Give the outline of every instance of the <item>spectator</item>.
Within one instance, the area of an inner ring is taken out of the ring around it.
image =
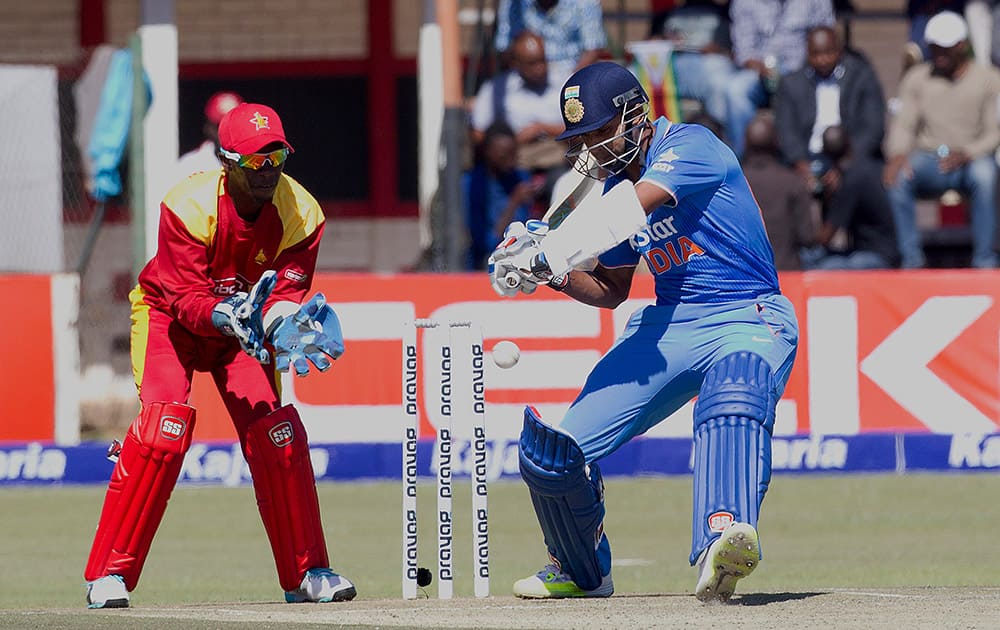
[[[943,11],[948,11],[960,14],[964,11],[966,0],[907,0],[906,9],[910,23],[909,46],[904,59],[905,66],[908,62],[913,65],[929,59],[929,50],[924,35],[927,23],[935,15]]]
[[[204,108],[203,134],[204,140],[198,147],[182,155],[179,159],[177,165],[177,181],[197,172],[221,169],[219,151],[218,126],[224,115],[245,101],[240,95],[230,91],[221,91],[213,94],[207,101]]]
[[[767,113],[759,113],[750,122],[746,131],[746,149],[743,161],[743,169],[760,209],[774,254],[776,269],[781,270],[801,270],[800,249],[811,245],[815,230],[813,218],[812,200],[801,179],[790,169],[781,162],[775,125],[772,116]]]
[[[728,115],[726,122],[727,134],[737,155],[742,155],[746,126],[753,117],[757,108],[765,105],[776,91],[779,76],[799,70],[804,64],[806,56],[806,33],[810,28],[823,25],[832,26],[835,22],[831,0],[732,0],[730,7],[731,31],[735,63],[742,69],[729,78],[727,95]]]
[[[824,187],[825,209],[822,224],[816,237],[817,245],[802,257],[805,269],[883,269],[895,266],[898,259],[891,208],[880,178],[881,162],[868,155],[853,153],[849,133],[845,127],[833,124],[822,133],[823,151],[832,168],[841,174],[834,185]],[[835,237],[842,233],[841,243]]]
[[[673,43],[672,60],[677,92],[681,98],[695,99],[701,103],[706,114],[720,123],[728,119],[727,86],[731,76],[737,69],[731,58],[730,25],[726,0],[690,0],[654,15],[650,39],[665,39]]]
[[[550,79],[559,87],[574,70],[590,64],[597,60],[608,44],[603,26],[603,14],[600,0],[500,0],[497,12],[497,27],[495,46],[498,52],[505,53],[521,30],[529,30],[540,35],[545,43],[546,57],[550,67]]]
[[[840,39],[833,27],[819,26],[809,30],[807,37],[807,66],[782,77],[774,107],[779,141],[785,161],[793,166],[811,191],[817,191],[841,175],[836,165],[830,166],[823,159],[823,132],[831,126],[840,125],[849,133],[853,154],[880,160],[884,132],[885,102],[878,78],[867,60],[853,53],[845,53]],[[819,180],[820,172],[824,172],[823,181]]]
[[[501,74],[483,84],[474,101],[472,115],[472,137],[474,144],[481,144],[488,127],[497,122],[507,123],[514,132],[519,146],[519,162],[521,167],[533,170],[557,170],[556,176],[566,170],[565,148],[553,139],[565,129],[559,109],[559,85],[550,80],[543,41],[536,33],[523,31],[515,38],[512,48],[512,70]]]
[[[923,268],[926,263],[915,215],[916,195],[936,195],[952,188],[969,196],[972,239],[972,266],[982,268],[994,268],[998,260],[993,248],[996,223],[995,196],[997,165],[994,155],[1000,142],[1000,125],[997,118],[997,100],[1000,93],[1000,73],[995,67],[986,67],[973,63],[969,57],[968,30],[963,18],[954,12],[941,12],[927,23],[925,34],[932,60],[913,67],[904,76],[899,89],[900,109],[891,126],[887,147],[889,159],[883,174],[893,212],[903,268]]]
[[[994,17],[1000,7],[995,0],[907,0],[907,14],[910,20],[910,37],[904,48],[903,71],[916,64],[929,59],[929,52],[924,36],[924,30],[929,19],[941,11],[949,11],[964,15],[969,29],[969,41],[976,62],[982,65],[996,64],[1000,59],[997,54],[998,46],[995,36],[997,26]]]
[[[463,184],[467,224],[470,240],[468,267],[472,269],[485,269],[487,257],[500,242],[505,227],[513,221],[526,221],[530,216],[530,205],[537,191],[537,184],[532,183],[530,174],[516,166],[517,144],[513,130],[504,123],[494,123],[486,131],[479,149],[481,154],[474,167],[464,175]]]

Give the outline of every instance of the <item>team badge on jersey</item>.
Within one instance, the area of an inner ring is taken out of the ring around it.
[[[265,254],[263,249],[261,248],[255,256],[254,261],[259,265],[263,265],[267,262],[267,258]]]
[[[578,98],[569,98],[564,105],[564,115],[567,121],[571,123],[577,123],[581,121],[584,116],[585,109],[583,103]]]

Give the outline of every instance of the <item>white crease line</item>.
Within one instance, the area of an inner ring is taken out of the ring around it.
[[[889,593],[881,593],[858,591],[838,590],[834,589],[830,591],[839,594],[853,595],[873,597],[911,599],[926,599],[926,596],[920,595],[899,594]]]
[[[650,566],[655,563],[651,560],[640,558],[623,558],[612,560],[612,566],[624,567],[645,566]]]

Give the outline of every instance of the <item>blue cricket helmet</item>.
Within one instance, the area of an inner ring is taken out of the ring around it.
[[[561,109],[566,131],[557,136],[556,140],[563,140],[599,129],[615,117],[622,115],[623,109],[627,105],[648,102],[648,97],[635,76],[627,69],[614,62],[600,61],[582,68],[569,77],[562,89],[560,96]]]

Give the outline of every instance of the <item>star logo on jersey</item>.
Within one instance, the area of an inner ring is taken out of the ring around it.
[[[269,125],[269,121],[268,117],[263,115],[256,111],[255,111],[249,122],[255,125],[255,130],[259,131],[262,129],[270,129]]]
[[[658,157],[655,163],[651,166],[651,170],[667,173],[671,172],[675,168],[672,162],[676,161],[679,157],[671,146],[667,151]]]
[[[578,98],[569,98],[564,105],[564,115],[568,123],[577,123],[581,121],[584,116],[585,109],[583,104]]]
[[[264,265],[267,261],[267,257],[265,254],[263,249],[261,248],[258,252],[254,258],[254,261],[259,265]]]

